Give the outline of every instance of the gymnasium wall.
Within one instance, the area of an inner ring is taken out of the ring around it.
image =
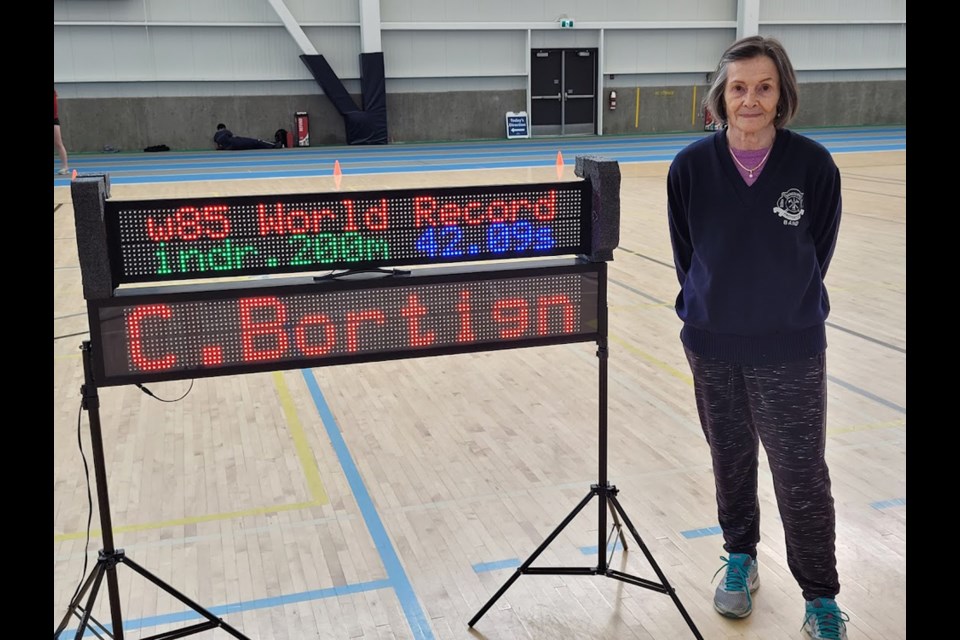
[[[596,131],[605,135],[703,130],[701,102],[720,52],[743,32],[755,32],[779,38],[790,52],[801,86],[801,111],[793,126],[846,126],[906,123],[906,0],[879,0],[869,3],[821,0],[799,3],[782,0],[727,0],[705,3],[698,0],[613,0],[597,3],[550,0],[530,4],[511,0],[416,0],[380,3],[379,16],[362,11],[361,0],[283,0],[303,36],[328,62],[360,107],[359,57],[372,40],[384,51],[389,142],[504,138],[506,111],[530,111],[530,51],[539,48],[589,48],[598,55]],[[174,149],[212,149],[215,124],[223,121],[235,134],[270,139],[278,128],[293,130],[295,111],[309,112],[311,145],[345,144],[344,122],[300,60],[301,50],[290,28],[266,0],[54,0],[54,84],[59,94],[63,137],[70,152],[102,151],[105,146],[131,151],[162,143]],[[607,108],[610,89],[618,92],[617,110]],[[562,18],[574,19],[574,28],[560,28]]]

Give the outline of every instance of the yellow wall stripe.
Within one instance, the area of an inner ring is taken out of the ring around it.
[[[638,128],[639,124],[640,99],[640,88],[638,87],[636,88],[635,115],[635,128]]]
[[[693,87],[692,111],[691,116],[691,126],[694,126],[696,123],[697,107],[696,109],[697,101],[697,87],[695,84]]]

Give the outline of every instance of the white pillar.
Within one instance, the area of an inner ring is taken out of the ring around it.
[[[760,0],[738,0],[737,15],[737,39],[759,34],[759,10]]]
[[[358,0],[359,4],[360,24],[360,35],[361,53],[374,53],[382,51],[381,36],[381,28],[380,7],[379,0]]]

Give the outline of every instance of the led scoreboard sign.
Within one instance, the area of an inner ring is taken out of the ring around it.
[[[619,167],[615,161],[578,156],[575,182],[364,192],[123,201],[110,200],[108,174],[79,175],[71,184],[84,297],[87,302],[96,383],[104,386],[597,340],[606,335],[606,265],[619,241]],[[399,265],[421,265],[426,268],[403,271],[382,269]],[[296,273],[331,271],[330,277],[317,278]],[[283,278],[235,278],[284,274]],[[520,263],[511,259],[541,257]]]
[[[604,326],[606,264],[554,258],[532,268],[489,266],[466,272],[449,267],[421,270],[413,275],[264,286],[262,282],[233,283],[228,289],[204,290],[193,286],[175,287],[183,291],[124,295],[87,302],[92,338],[101,355],[94,365],[98,384],[104,386],[251,372],[596,340]]]
[[[591,250],[590,181],[577,182],[386,191],[130,201],[105,201],[106,240],[114,285],[188,279],[423,264],[588,254]]]

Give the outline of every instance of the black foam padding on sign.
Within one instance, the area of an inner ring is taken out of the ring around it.
[[[100,179],[103,181],[104,189],[104,195],[105,199],[109,199],[111,195],[110,190],[110,179],[108,173],[93,172],[89,173],[78,174],[77,179]]]
[[[591,234],[592,240],[591,253],[588,257],[591,262],[613,261],[613,250],[619,245],[620,229],[620,192],[621,176],[618,161],[597,156],[576,156],[575,175],[589,180],[592,189],[591,208]]]
[[[79,176],[71,182],[71,193],[74,211],[76,235],[84,296],[85,300],[103,299],[112,297],[114,288],[112,281],[104,218],[104,202],[109,193],[109,178],[104,174]]]

